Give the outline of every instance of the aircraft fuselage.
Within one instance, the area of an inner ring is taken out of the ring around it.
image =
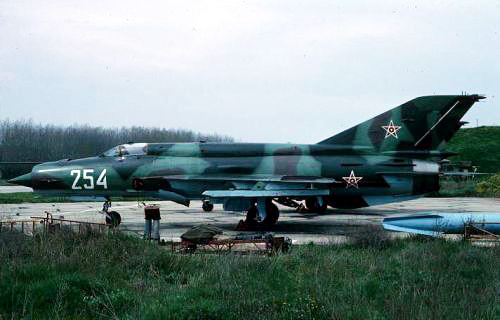
[[[214,144],[196,143],[170,144],[153,143],[146,144],[142,154],[117,154],[73,160],[68,159],[40,164],[34,167],[31,174],[18,178],[12,181],[32,187],[35,191],[61,193],[69,195],[110,197],[115,196],[155,196],[157,189],[176,193],[188,199],[204,199],[203,193],[208,190],[251,190],[257,181],[264,181],[278,185],[291,180],[297,186],[315,189],[322,179],[332,179],[326,185],[331,193],[325,199],[331,206],[346,207],[349,199],[352,207],[370,206],[370,202],[382,203],[396,201],[401,197],[415,196],[439,190],[438,177],[438,164],[430,161],[372,154],[370,148],[354,148],[350,146],[321,145],[269,144]]]

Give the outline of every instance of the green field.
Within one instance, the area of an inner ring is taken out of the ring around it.
[[[70,202],[69,198],[61,196],[59,197],[49,197],[41,195],[31,192],[16,192],[14,193],[0,193],[0,204],[5,204],[28,203],[51,203]]]
[[[443,178],[440,183],[442,188],[439,193],[432,196],[467,196],[496,197],[500,197],[500,127],[496,126],[460,129],[452,139],[451,139],[444,149],[458,153],[460,154],[449,158],[450,162],[456,164],[465,162],[477,168],[477,171],[483,173],[490,173],[491,175],[478,176],[473,178],[461,179]]]
[[[375,236],[364,240],[358,236],[354,244],[320,246],[316,245],[294,246],[290,254],[274,256],[249,256],[205,254],[182,255],[122,234],[79,234],[64,233],[48,238],[41,235],[30,238],[20,234],[3,232],[0,238],[0,319],[21,318],[60,318],[83,319],[101,318],[166,319],[472,319],[500,319],[500,247],[477,247],[465,242],[451,242],[440,239],[381,240]]]
[[[450,161],[454,162],[463,161],[470,161],[472,165],[477,166],[479,172],[500,173],[500,126],[482,126],[484,127],[460,129],[449,142],[446,147],[447,150],[453,151],[459,153],[459,156],[450,157]]]

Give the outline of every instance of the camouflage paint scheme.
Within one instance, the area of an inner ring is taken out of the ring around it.
[[[31,173],[14,179],[10,182],[32,187],[37,192],[108,197],[119,196],[148,196],[169,200],[188,205],[190,199],[206,199],[224,204],[224,209],[231,211],[245,211],[252,207],[257,208],[260,222],[272,212],[272,225],[277,221],[278,212],[270,199],[286,204],[293,200],[306,200],[308,207],[323,212],[327,205],[339,208],[355,208],[410,199],[439,189],[439,161],[451,154],[443,150],[444,145],[464,123],[459,121],[473,104],[484,97],[476,95],[432,96],[419,97],[316,144],[307,145],[295,144],[263,144],[247,143],[225,144],[199,143],[137,143],[118,146],[96,157],[73,160],[69,159],[35,165]]]

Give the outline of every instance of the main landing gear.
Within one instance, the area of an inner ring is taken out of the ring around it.
[[[319,213],[321,214],[325,212],[327,208],[327,203],[323,197],[309,197],[311,198],[306,198],[305,203],[307,208],[310,212]]]
[[[273,202],[271,198],[261,198],[256,201],[248,210],[246,215],[245,224],[251,226],[257,226],[270,227],[276,225],[279,217],[279,210],[277,206]]]
[[[106,214],[106,225],[108,225],[112,227],[117,227],[121,222],[121,216],[118,212],[114,211],[110,211],[111,207],[111,199],[107,197],[105,203],[104,201],[102,212]]]

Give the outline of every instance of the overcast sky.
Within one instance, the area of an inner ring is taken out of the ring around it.
[[[188,1],[0,0],[0,119],[31,119],[36,123],[61,125],[86,124],[105,127],[138,126],[191,129],[198,132],[226,134],[244,142],[278,142],[315,143],[358,123],[418,96],[437,94],[481,93],[487,95],[487,100],[478,104],[464,117],[471,125],[500,125],[500,1],[257,1]]]

